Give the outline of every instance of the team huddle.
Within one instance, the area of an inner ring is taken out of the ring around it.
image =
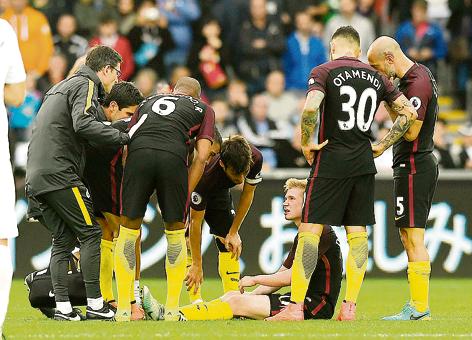
[[[346,292],[336,319],[342,321],[355,320],[357,301],[367,267],[368,241],[366,226],[375,224],[374,210],[375,158],[393,145],[395,223],[408,256],[409,301],[398,314],[383,318],[387,320],[429,320],[431,316],[428,303],[430,267],[429,256],[424,244],[424,232],[438,177],[437,161],[434,155],[432,138],[437,112],[437,92],[435,80],[427,68],[408,59],[393,38],[381,37],[373,42],[367,54],[369,65],[360,61],[360,37],[352,27],[346,26],[335,31],[330,42],[330,61],[313,69],[308,80],[308,91],[301,119],[301,137],[302,151],[311,169],[308,179],[288,178],[283,189],[285,218],[297,226],[298,232],[290,252],[278,271],[272,274],[240,277],[239,257],[243,249],[239,231],[254,200],[257,185],[261,182],[262,154],[243,137],[236,135],[223,140],[215,127],[215,112],[200,99],[201,89],[197,80],[185,76],[178,80],[172,91],[144,98],[132,83],[118,81],[122,59],[113,49],[101,45],[92,49],[75,73],[49,90],[37,116],[28,152],[26,187],[31,213],[53,234],[50,270],[56,304],[53,319],[66,321],[95,320],[133,321],[145,319],[173,321],[229,319],[239,317],[271,321],[288,320],[331,319],[335,312],[343,274],[341,251],[332,226],[345,226],[349,247],[346,268]],[[158,303],[147,286],[140,287],[140,244],[141,226],[150,198],[155,192],[164,223],[167,245],[165,265],[167,280],[167,296],[165,304]],[[200,294],[203,277],[201,246],[203,221],[207,222],[218,249],[218,269],[225,294],[219,298],[206,303]],[[70,254],[79,242],[81,269],[86,291],[87,304],[85,316],[70,304],[67,279]],[[371,144],[370,126],[380,105],[385,105],[393,123],[389,132],[377,143]],[[192,304],[181,307],[179,299],[185,285]],[[239,202],[234,209],[231,187],[242,186]],[[279,288],[291,286],[291,293],[277,294]],[[117,296],[113,294],[113,276],[116,280]],[[398,89],[390,81],[400,79]],[[256,286],[250,293],[245,289]]]

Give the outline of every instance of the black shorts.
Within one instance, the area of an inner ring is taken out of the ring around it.
[[[222,237],[226,237],[230,229],[234,219],[235,211],[233,206],[232,199],[230,191],[226,189],[214,195],[208,199],[207,206],[204,218],[209,226],[211,234]]]
[[[145,213],[147,205],[152,194],[156,189],[156,194],[164,221],[168,223],[173,222],[185,222],[186,215],[189,203],[188,184],[188,168],[181,158],[169,152],[153,149],[137,149],[129,154],[127,160],[124,171],[121,196],[122,205],[121,214],[132,219],[143,217]]]
[[[401,228],[414,227],[421,228],[425,228],[432,202],[438,179],[439,172],[437,166],[430,171],[413,174],[400,175],[394,177],[394,194],[395,216],[395,226]]]
[[[312,319],[331,319],[334,313],[341,286],[342,276],[342,259],[339,245],[335,244],[327,252],[318,259],[317,265],[310,281],[304,303],[304,316],[305,320]],[[284,294],[269,294],[270,304],[270,315],[272,316],[277,314],[286,306],[290,303],[291,292]]]
[[[375,223],[374,210],[374,197],[375,177],[374,173],[360,176],[337,179],[329,178],[312,177],[308,178],[308,184],[305,193],[306,197],[302,213],[302,222],[308,223],[325,224],[336,226],[360,226],[371,225]]]
[[[122,164],[122,149],[120,149],[110,163],[101,164],[97,164],[93,171],[91,171],[92,166],[87,173],[87,183],[91,192],[95,217],[104,217],[102,213],[105,212],[119,216],[120,214],[120,194],[123,171]]]

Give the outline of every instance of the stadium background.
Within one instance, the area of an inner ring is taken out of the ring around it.
[[[433,275],[471,276],[470,264],[472,249],[472,231],[469,222],[472,217],[472,128],[469,108],[472,104],[470,73],[472,30],[472,5],[466,0],[429,0],[427,11],[420,2],[405,0],[328,0],[159,0],[155,1],[105,0],[0,0],[0,16],[10,21],[17,32],[28,75],[28,97],[22,107],[9,109],[11,151],[18,195],[17,208],[20,236],[15,243],[15,276],[20,277],[34,269],[41,269],[48,264],[49,233],[38,224],[25,223],[24,178],[27,145],[31,132],[31,126],[44,94],[50,86],[65,78],[74,60],[96,43],[109,44],[124,56],[123,79],[134,81],[145,95],[151,95],[162,82],[173,84],[181,75],[193,75],[202,82],[205,100],[214,107],[218,126],[224,136],[239,132],[263,151],[265,160],[263,172],[264,181],[257,189],[255,202],[242,228],[244,273],[269,272],[277,269],[289,248],[295,232],[292,225],[285,225],[281,210],[281,190],[284,178],[307,176],[306,164],[299,151],[298,123],[308,71],[327,58],[327,40],[337,25],[351,23],[360,33],[363,46],[367,46],[377,36],[384,34],[396,36],[408,54],[431,68],[438,80],[440,91],[440,118],[435,133],[435,152],[441,163],[440,181],[430,217],[427,244],[433,259]],[[370,228],[370,275],[404,274],[407,261],[393,224],[393,206],[391,172],[391,154],[387,153],[376,162],[381,175],[377,178],[376,226]],[[152,201],[148,209],[143,244],[143,277],[162,276],[165,250],[162,223]],[[379,139],[391,124],[385,112],[378,112],[373,125],[373,140]],[[205,256],[205,274],[217,276],[216,256]],[[208,236],[204,245],[207,255],[216,252]]]

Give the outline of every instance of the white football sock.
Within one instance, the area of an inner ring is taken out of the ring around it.
[[[103,297],[98,297],[100,298],[87,298],[87,306],[94,310],[100,310],[103,306],[104,305],[103,301]]]
[[[72,312],[72,307],[70,301],[67,301],[63,302],[56,302],[56,309],[63,314],[68,314]]]
[[[10,248],[8,246],[0,245],[0,257],[1,261],[0,266],[0,335],[1,337],[3,324],[6,316],[8,306],[10,289],[12,280],[13,270]]]

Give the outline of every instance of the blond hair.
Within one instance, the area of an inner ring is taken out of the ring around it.
[[[286,180],[284,187],[284,191],[285,193],[289,190],[294,188],[298,188],[304,190],[305,190],[307,185],[307,181],[306,179],[300,180],[302,179],[290,178]]]

